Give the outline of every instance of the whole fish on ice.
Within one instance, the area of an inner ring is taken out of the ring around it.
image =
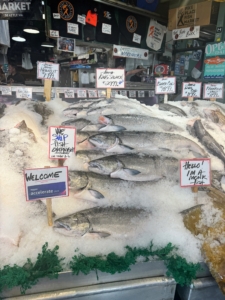
[[[220,129],[224,132],[225,130],[225,116],[219,109],[213,110],[215,109],[206,108],[208,109],[204,109],[204,112],[206,116],[210,118],[212,122],[218,125]]]
[[[158,104],[158,106],[159,110],[172,112],[173,113],[177,115],[183,117],[181,116],[185,116],[186,117],[187,115],[183,110],[175,106],[165,103],[162,103]]]

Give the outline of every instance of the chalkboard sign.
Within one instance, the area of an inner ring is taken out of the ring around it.
[[[223,98],[224,84],[222,83],[215,83],[210,84],[204,84],[204,94],[203,98],[206,99],[210,99],[214,98],[217,99],[221,99]]]
[[[191,97],[194,98],[200,98],[201,96],[201,89],[202,83],[196,82],[183,82],[182,87],[182,97],[187,98]]]
[[[176,92],[176,77],[164,77],[162,78],[156,78],[155,90],[155,94],[172,94]]]
[[[180,163],[180,183],[181,187],[203,186],[207,186],[211,185],[211,164],[210,159],[206,158],[208,159],[191,159],[181,160]]]

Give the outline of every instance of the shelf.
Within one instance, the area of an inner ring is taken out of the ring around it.
[[[205,50],[205,46],[200,46],[198,47],[183,48],[179,49],[173,49],[172,53],[173,55],[180,52],[190,52],[200,50]]]

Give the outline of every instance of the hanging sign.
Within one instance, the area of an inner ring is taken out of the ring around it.
[[[56,37],[59,37],[59,31],[54,30],[50,30],[50,37],[54,37],[52,38]]]
[[[97,88],[124,88],[125,86],[125,70],[123,69],[96,69]]]
[[[16,91],[16,98],[32,99],[32,88],[22,87],[18,87]]]
[[[91,98],[97,98],[98,97],[97,90],[88,90],[88,97]]]
[[[183,82],[182,87],[182,97],[189,98],[189,97],[194,98],[200,98],[201,96],[201,89],[202,83],[198,82]]]
[[[26,169],[24,171],[24,180],[25,186],[26,200],[29,201],[41,199],[46,198],[67,197],[69,196],[68,179],[68,167],[54,167],[52,168]]]
[[[69,23],[68,21],[67,26],[67,33],[77,35],[79,35],[79,28],[78,24],[73,23]]]
[[[77,97],[80,98],[86,98],[87,97],[87,93],[86,90],[77,90]]]
[[[221,99],[223,98],[224,84],[222,83],[213,83],[211,84],[204,84],[204,93],[203,98],[206,99]]]
[[[156,78],[155,89],[155,94],[172,94],[176,92],[176,77],[163,77],[161,78]]]
[[[134,48],[122,46],[117,45],[113,45],[113,56],[116,57],[125,57],[139,59],[148,60],[149,52],[147,49]]]
[[[148,47],[156,51],[160,50],[164,36],[167,30],[166,27],[160,24],[156,21],[152,19],[150,21],[146,39],[146,43]]]
[[[220,79],[225,77],[225,42],[220,42],[222,43],[207,44],[205,48],[204,73],[204,78],[209,79]]]
[[[66,89],[65,91],[64,89],[64,94],[65,98],[75,98],[74,94],[74,90],[72,89]]]
[[[207,186],[211,185],[211,166],[210,159],[206,158],[202,158],[204,159],[189,159],[181,160],[180,163],[180,183],[181,187],[202,186]]]
[[[40,79],[49,79],[55,81],[59,81],[59,64],[52,63],[46,62],[42,62],[38,61],[37,64],[37,78]]]
[[[75,152],[76,142],[76,128],[70,127],[66,127],[62,126],[58,127],[51,126],[50,128],[49,126],[49,158],[52,159],[64,159],[68,158],[72,155],[71,154]]]
[[[141,43],[141,35],[139,35],[135,33],[133,35],[133,40],[132,41],[139,44]]]
[[[102,33],[108,34],[111,35],[112,30],[112,26],[110,24],[102,23]]]
[[[2,95],[12,95],[12,90],[10,86],[1,86],[1,89]]]
[[[173,40],[181,40],[186,39],[199,38],[200,32],[200,26],[194,26],[192,27],[177,29],[172,30],[172,36]]]

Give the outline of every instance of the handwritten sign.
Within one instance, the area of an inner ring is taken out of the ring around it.
[[[200,26],[194,26],[192,27],[177,29],[172,30],[172,36],[173,40],[181,40],[186,39],[199,38],[200,32]]]
[[[73,23],[69,23],[68,21],[67,26],[67,33],[73,34],[75,35],[79,35],[79,28],[78,24]]]
[[[133,40],[132,41],[139,44],[141,43],[141,35],[139,35],[135,33],[133,35]]]
[[[138,97],[142,98],[145,97],[145,92],[143,91],[138,91]]]
[[[149,50],[145,49],[135,48],[127,47],[125,46],[113,45],[113,56],[118,57],[126,57],[130,58],[141,59],[148,60],[149,54]]]
[[[206,158],[203,159],[199,159],[181,160],[180,163],[180,183],[181,187],[202,186],[209,186],[211,183],[211,166],[210,159]]]
[[[77,17],[77,22],[82,24],[85,25],[86,25],[86,17],[78,14]]]
[[[2,95],[12,95],[12,91],[11,87],[7,86],[2,86],[1,89]]]
[[[102,23],[102,33],[108,34],[111,35],[112,26],[110,24]]]
[[[149,97],[154,97],[155,95],[155,91],[154,90],[150,90],[149,93]]]
[[[176,92],[176,77],[165,77],[163,78],[156,78],[155,89],[155,94],[172,94]]]
[[[129,90],[129,97],[134,98],[136,98],[136,91],[131,90],[130,92]]]
[[[189,98],[189,97],[194,98],[200,98],[201,96],[201,87],[202,83],[196,82],[183,82],[182,87],[182,97]]]
[[[32,99],[32,88],[20,87],[18,87],[16,91],[16,98]]]
[[[127,96],[127,91],[125,90],[121,90],[120,93],[120,95],[125,96]]]
[[[125,86],[125,70],[123,69],[96,69],[97,88],[124,88]]]
[[[86,98],[87,96],[87,91],[85,90],[77,90],[77,97],[80,98]]]
[[[37,78],[40,79],[49,79],[55,81],[59,81],[59,64],[52,63],[46,62],[39,62],[41,61],[37,62]]]
[[[97,98],[98,97],[97,90],[88,90],[88,97],[91,98]]]
[[[51,126],[50,128],[49,126],[49,158],[52,159],[65,159],[70,157],[71,153],[75,153],[76,139],[76,128],[70,127],[66,127],[62,126],[58,127]]]
[[[206,99],[213,99],[211,98],[219,99],[223,98],[224,84],[222,83],[213,83],[211,84],[204,84],[204,94],[203,98]]]
[[[50,30],[50,37],[59,37],[59,31],[54,30]]]
[[[52,168],[26,169],[24,171],[24,181],[25,185],[26,201],[38,200],[39,199],[48,198],[67,197],[69,196],[68,179],[68,167],[54,167]]]
[[[74,90],[72,89],[66,89],[65,91],[64,89],[64,94],[65,98],[75,98],[74,94]]]

